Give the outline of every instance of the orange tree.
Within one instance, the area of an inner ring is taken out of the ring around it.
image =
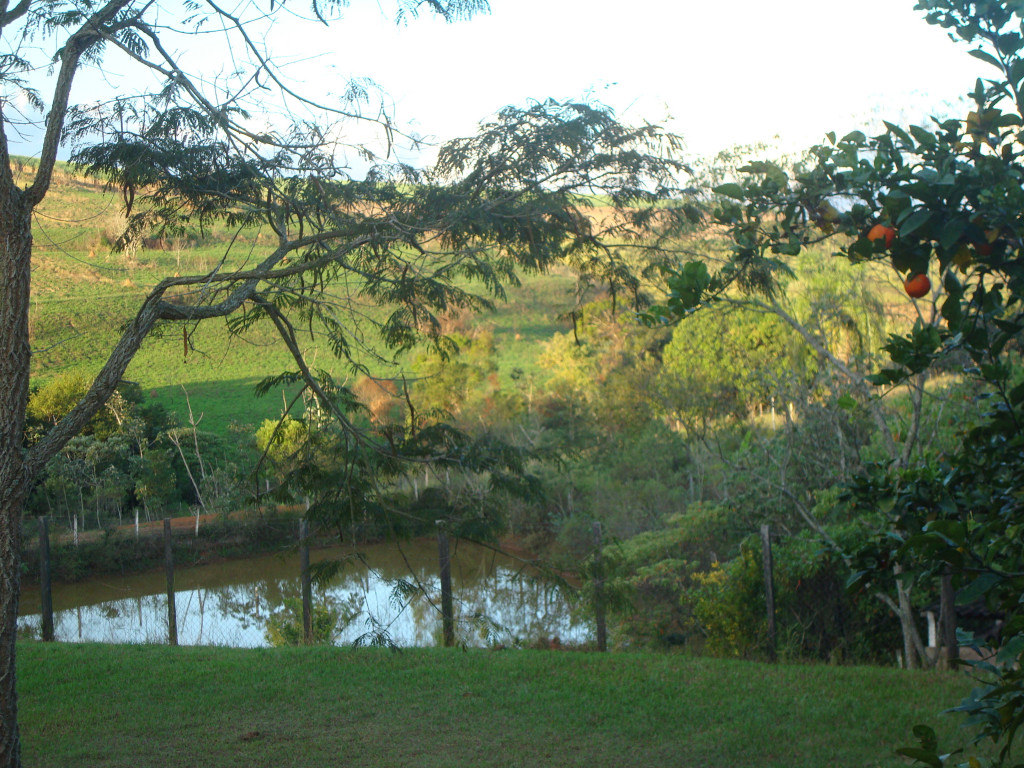
[[[16,642],[23,512],[29,494],[51,460],[104,409],[143,342],[153,334],[181,336],[186,355],[211,321],[227,322],[230,333],[244,336],[256,323],[275,332],[293,357],[293,369],[271,383],[299,382],[354,441],[389,456],[398,448],[349,418],[348,392],[311,367],[302,352],[313,334],[351,370],[365,374],[369,363],[387,363],[420,342],[450,351],[440,320],[447,313],[488,306],[522,270],[542,270],[562,260],[603,280],[620,279],[605,265],[619,250],[641,247],[648,254],[655,223],[670,214],[661,204],[679,185],[678,139],[650,125],[629,129],[601,105],[546,102],[502,110],[474,136],[441,146],[434,167],[421,172],[374,152],[375,143],[350,143],[365,127],[380,129],[382,153],[403,135],[385,112],[367,106],[364,83],[335,82],[327,76],[301,94],[271,46],[303,34],[306,25],[335,24],[340,40],[346,31],[343,0],[219,6],[215,3],[160,4],[135,0],[5,0],[0,3],[0,526],[0,767],[20,766],[16,687]],[[169,275],[148,289],[81,398],[29,446],[24,445],[32,343],[29,324],[34,272],[32,223],[51,190],[62,144],[78,167],[118,192],[128,226],[119,243],[128,248],[150,237],[230,233],[217,265],[206,273]],[[453,22],[487,9],[485,0],[397,0],[394,6],[402,19],[427,11]],[[36,139],[34,173],[26,174],[11,149],[16,138]],[[586,211],[598,198],[611,210],[600,220]],[[366,173],[354,179],[346,157],[362,158]],[[74,86],[93,75],[87,103]],[[109,77],[115,71],[127,74],[133,87]],[[251,246],[256,232],[264,234],[264,247]]]
[[[855,262],[885,261],[900,273],[910,295],[933,291],[942,315],[934,325],[919,319],[907,334],[891,336],[884,348],[890,361],[870,379],[884,390],[941,363],[963,360],[963,372],[980,386],[975,423],[962,426],[955,451],[913,459],[905,455],[869,467],[847,490],[850,507],[876,516],[877,532],[859,553],[851,553],[856,585],[872,588],[895,568],[901,581],[951,576],[960,603],[982,600],[1004,618],[1001,638],[990,660],[974,665],[982,683],[959,707],[979,729],[978,738],[991,737],[1000,745],[993,765],[1009,765],[1016,730],[1024,721],[1024,474],[1024,391],[1020,365],[1024,263],[1024,2],[918,0],[916,8],[994,68],[992,79],[978,81],[970,95],[973,105],[962,119],[934,119],[931,124],[903,127],[887,122],[878,136],[854,132],[810,149],[805,163],[790,171],[770,162],[748,163],[736,180],[715,187],[715,221],[729,233],[729,260],[713,274],[699,261],[681,265],[668,273],[668,299],[651,317],[673,321],[734,291],[772,293],[786,269],[784,258],[825,240],[835,242],[835,254]],[[930,731],[921,729],[920,746],[900,751],[930,766],[953,764],[958,758],[941,756]],[[969,633],[960,632],[960,643],[972,643]],[[964,765],[981,765],[976,756]]]

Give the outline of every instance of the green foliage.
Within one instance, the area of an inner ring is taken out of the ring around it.
[[[749,534],[744,515],[723,506],[694,504],[684,513],[668,517],[662,526],[605,547],[606,587],[617,642],[624,645],[683,646],[688,650],[723,657],[757,658],[766,653],[765,591],[760,537]],[[881,603],[844,588],[851,572],[835,548],[860,540],[868,526],[862,521],[851,523],[835,522],[826,528],[834,546],[827,548],[817,534],[810,532],[780,537],[773,543],[774,579],[778,654],[783,658],[862,663],[885,660],[899,632],[895,621]],[[824,493],[821,508],[830,509],[834,498]]]
[[[613,612],[617,642],[662,645],[685,643],[694,630],[692,603],[685,597],[695,582],[696,575],[707,571],[718,561],[719,553],[730,555],[739,538],[734,515],[723,507],[695,504],[682,513],[667,517],[663,526],[638,534],[603,549],[608,576],[607,591],[614,596]]]
[[[271,462],[281,476],[285,475],[299,460],[299,454],[307,444],[309,433],[307,425],[301,421],[289,416],[279,420],[265,420],[255,434],[256,447]]]
[[[69,373],[57,377],[40,389],[33,392],[30,398],[27,410],[27,416],[38,421],[53,424],[68,413],[87,391],[90,381],[82,374]]]
[[[694,619],[703,636],[704,650],[716,656],[733,657],[748,657],[763,643],[765,636],[764,585],[759,563],[748,546],[743,546],[738,556],[724,566],[714,562],[710,570],[694,576],[695,586],[685,598],[692,602]]]
[[[692,429],[721,417],[746,415],[757,410],[776,406],[784,409],[787,403],[801,399],[816,370],[815,362],[796,333],[777,316],[740,307],[730,308],[720,305],[714,309],[699,313],[676,328],[671,341],[664,350],[660,381],[666,410]]]
[[[895,457],[884,465],[871,467],[851,484],[849,494],[857,509],[882,511],[875,537],[860,553],[858,584],[878,583],[896,565],[904,581],[926,584],[945,571],[952,575],[961,603],[980,599],[1006,616],[1000,649],[992,661],[974,664],[984,683],[960,707],[981,738],[991,738],[1002,747],[993,765],[1011,765],[1014,740],[1024,719],[1024,679],[1020,670],[1024,643],[1024,558],[1020,546],[1024,516],[1019,490],[1024,484],[1024,387],[1020,386],[1018,351],[1024,323],[1024,260],[1020,259],[1024,235],[1024,148],[1020,136],[1024,107],[1020,94],[1024,76],[1024,6],[1017,2],[961,2],[957,0],[920,0],[915,6],[956,38],[974,45],[973,55],[996,69],[992,79],[978,81],[970,95],[974,108],[962,119],[947,119],[905,128],[886,122],[884,132],[870,138],[858,130],[810,150],[806,162],[788,171],[756,162],[740,169],[743,177],[718,188],[717,222],[729,229],[731,258],[705,287],[701,302],[718,301],[731,287],[770,296],[786,276],[778,258],[840,234],[836,252],[852,263],[886,262],[903,275],[925,274],[935,276],[937,316],[891,336],[884,348],[890,362],[871,379],[877,385],[897,385],[936,368],[950,356],[968,361],[966,371],[981,389],[974,426],[961,430],[958,443],[947,452]],[[931,732],[923,729],[917,732],[921,745],[902,752],[933,767],[948,764]],[[899,233],[890,243],[867,235],[879,223]],[[975,756],[962,765],[978,765]]]
[[[453,348],[451,352],[442,354],[436,350],[428,350],[413,358],[412,367],[416,377],[412,389],[412,394],[419,408],[429,413],[457,415],[472,395],[476,394],[497,370],[495,359],[496,352],[493,334],[482,330],[471,338],[461,334],[453,334],[449,337]]]
[[[311,609],[311,643],[332,645],[352,620],[359,615],[360,610],[349,605],[341,606],[333,604],[324,599],[314,600]],[[301,598],[287,598],[280,610],[268,617],[265,633],[268,642],[274,647],[305,645]]]

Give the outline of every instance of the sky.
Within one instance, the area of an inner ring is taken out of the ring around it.
[[[956,103],[988,68],[913,10],[914,0],[860,0],[856,4],[814,0],[735,0],[727,2],[647,0],[570,2],[566,0],[491,0],[491,14],[451,26],[425,17],[397,27],[380,12],[349,12],[369,34],[335,37],[340,43],[329,61],[339,72],[371,76],[393,97],[396,113],[426,134],[446,138],[471,132],[478,121],[506,104],[524,104],[528,99],[592,97],[614,107],[622,120],[664,123],[683,136],[691,153],[704,156],[736,145],[778,139],[785,148],[794,149],[820,141],[830,129],[841,134],[884,115],[889,119],[918,122],[935,113],[963,113]]]
[[[789,152],[822,140],[828,130],[842,134],[883,117],[900,123],[924,121],[930,115],[964,115],[962,97],[989,68],[913,10],[914,0],[860,0],[856,4],[814,0],[739,0],[712,2],[692,0],[490,0],[491,13],[448,25],[424,12],[400,25],[394,22],[395,7],[385,0],[351,0],[341,19],[330,26],[277,22],[270,47],[297,89],[316,94],[337,88],[350,77],[369,77],[381,87],[386,105],[399,124],[436,141],[472,134],[477,124],[507,104],[521,105],[544,98],[597,100],[612,107],[624,122],[659,122],[683,137],[690,157],[707,156],[737,145],[771,141]],[[207,39],[189,41],[188,61],[205,74],[219,70]],[[106,71],[103,84],[128,89],[132,83],[115,62]],[[85,100],[99,83],[82,80],[74,95]],[[354,141],[373,140],[355,127]],[[28,145],[14,150],[33,155]]]

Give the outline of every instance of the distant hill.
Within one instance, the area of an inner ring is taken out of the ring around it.
[[[224,257],[234,234],[225,230],[198,237],[144,239],[134,253],[116,252],[114,244],[123,226],[122,201],[118,190],[106,190],[101,182],[80,177],[61,164],[50,194],[36,216],[34,227],[33,300],[30,313],[34,383],[41,383],[58,373],[74,370],[93,374],[99,369],[119,335],[119,329],[132,316],[149,290],[167,275],[206,273]],[[138,382],[151,398],[183,416],[187,414],[186,394],[203,428],[222,433],[232,421],[253,425],[281,413],[281,397],[254,398],[252,386],[264,376],[295,368],[293,362],[271,328],[250,330],[244,337],[232,336],[223,321],[211,321],[198,328],[168,325],[148,339],[127,372],[127,379]],[[493,331],[499,356],[499,374],[506,382],[514,367],[541,376],[536,360],[541,344],[554,333],[571,327],[559,317],[572,303],[573,278],[567,271],[523,278],[523,286],[509,291],[508,301],[485,315],[446,318],[453,328],[463,329],[484,326]],[[350,382],[354,376],[338,361],[332,360],[326,348],[313,339],[306,349],[317,365]],[[259,251],[270,239],[250,231],[232,243],[233,252]],[[35,172],[32,160],[16,157],[15,168],[28,182]],[[384,376],[394,372],[378,365],[373,373]],[[190,342],[187,356],[182,338],[187,333]]]

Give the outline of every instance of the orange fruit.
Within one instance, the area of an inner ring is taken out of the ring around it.
[[[931,289],[931,282],[927,275],[919,273],[910,276],[903,283],[906,293],[913,298],[920,298],[926,295]]]
[[[874,225],[869,231],[867,235],[867,239],[873,242],[879,240],[884,240],[886,249],[891,247],[892,243],[896,236],[897,232],[893,227],[878,223]]]

